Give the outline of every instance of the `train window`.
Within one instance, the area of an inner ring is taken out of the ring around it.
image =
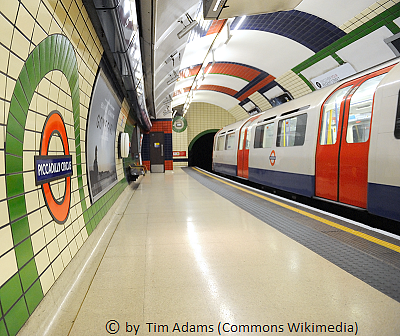
[[[274,127],[274,123],[268,123],[270,124],[261,125],[256,127],[255,134],[254,144],[254,148],[271,148],[273,144]]]
[[[337,91],[328,99],[324,105],[323,109],[321,125],[320,140],[320,145],[326,145],[335,144],[337,139],[337,126],[339,122],[340,110],[341,103],[343,99],[351,87],[352,86],[348,86]]]
[[[257,117],[256,119],[252,121],[248,128],[247,133],[246,140],[245,149],[249,149],[250,148],[251,138],[251,133],[252,127],[257,121]]]
[[[301,146],[304,144],[305,138],[307,119],[307,114],[303,114],[282,120],[280,120],[278,124],[277,139],[276,145],[279,147]]]
[[[235,133],[229,133],[231,134],[227,134],[226,139],[225,146],[225,150],[230,150],[234,149],[235,141]]]
[[[223,136],[219,136],[217,140],[217,146],[216,150],[219,151],[224,150],[225,144],[225,135],[221,135]]]
[[[243,126],[240,133],[240,137],[239,150],[242,150],[243,149],[244,139],[245,131],[248,125],[250,124],[251,120],[250,120],[246,122]]]
[[[366,81],[356,90],[351,99],[350,104],[348,123],[346,138],[346,143],[360,143],[368,141],[369,137],[374,94],[376,89],[380,82],[386,74],[384,74],[371,78]]]

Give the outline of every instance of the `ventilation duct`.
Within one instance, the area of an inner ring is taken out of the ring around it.
[[[94,5],[113,56],[117,67],[120,73],[131,104],[136,112],[138,119],[144,130],[149,131],[151,127],[151,124],[144,96],[143,73],[137,15],[134,3],[129,0],[93,0]]]

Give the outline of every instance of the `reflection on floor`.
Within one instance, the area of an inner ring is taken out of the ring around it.
[[[58,331],[65,335],[108,335],[116,332],[143,335],[185,332],[195,335],[228,335],[313,333],[330,335],[333,331],[337,334],[377,335],[400,335],[400,303],[386,296],[282,234],[203,186],[180,169],[173,172],[146,175],[132,197],[111,239],[76,318],[67,329]]]

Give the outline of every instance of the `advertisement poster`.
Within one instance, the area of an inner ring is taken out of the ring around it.
[[[89,185],[93,203],[112,187],[117,181],[115,154],[116,128],[121,107],[120,103],[116,97],[103,72],[101,70],[96,81],[95,87],[91,103],[87,128],[86,154]]]

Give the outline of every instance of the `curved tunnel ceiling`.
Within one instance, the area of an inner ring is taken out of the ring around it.
[[[355,34],[370,17],[367,10],[375,12],[372,18],[381,15],[395,5],[393,1],[385,6],[372,0],[345,1],[315,0],[303,0],[294,10],[238,17],[226,20],[206,21],[202,19],[201,2],[195,0],[189,1],[170,0],[157,2],[163,4],[162,8],[158,5],[156,10],[155,73],[155,102],[157,118],[170,118],[173,107],[190,102],[206,102],[217,105],[227,110],[240,108],[256,95],[265,100],[264,107],[269,105],[271,96],[287,92],[294,98],[315,89],[310,82],[311,78],[333,69],[349,61],[355,71],[363,71],[367,67],[375,65],[377,58],[356,63],[357,57],[351,49],[346,47]],[[387,47],[383,42],[383,38],[393,35],[393,29],[383,23],[371,30],[376,39],[382,39],[381,49]],[[183,27],[189,24],[186,13],[201,23],[182,39],[178,39],[177,34]],[[385,49],[381,53],[382,62],[395,56],[391,51]],[[353,19],[364,12],[364,20]]]

